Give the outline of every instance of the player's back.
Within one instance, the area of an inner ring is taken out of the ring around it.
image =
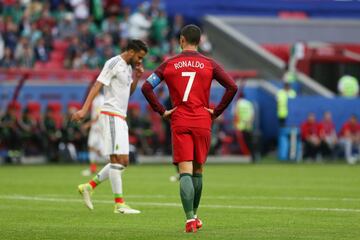
[[[185,51],[180,54],[166,61],[163,68],[163,77],[168,87],[173,106],[177,107],[176,111],[172,114],[171,121],[172,126],[183,126],[207,128],[211,128],[211,117],[209,112],[204,107],[209,107],[209,102],[210,90],[215,64],[211,59],[206,57],[195,51]]]

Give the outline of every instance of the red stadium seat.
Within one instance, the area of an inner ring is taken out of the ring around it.
[[[51,117],[54,121],[56,126],[56,128],[60,129],[62,127],[63,123],[63,121],[62,106],[60,102],[49,102],[47,106],[47,109],[51,111],[52,111],[51,116]]]
[[[15,110],[16,117],[19,119],[21,118],[21,104],[17,101],[11,101],[10,103],[9,101],[8,108],[7,106],[8,110]]]
[[[299,19],[297,20],[307,19],[308,17],[308,16],[305,12],[299,11],[282,11],[278,13],[278,17],[284,19]]]
[[[51,61],[56,62],[63,62],[63,61],[65,58],[64,51],[57,50],[53,50],[55,51],[51,52],[50,57]]]
[[[41,119],[41,106],[39,102],[31,101],[29,103],[28,101],[26,108],[27,108],[31,118],[37,121],[40,121]]]
[[[49,102],[47,106],[48,109],[54,112],[61,112],[62,110],[62,106],[60,102]]]
[[[68,106],[68,110],[71,108],[75,108],[77,110],[81,109],[82,105],[80,102],[79,102],[71,101],[73,102],[69,102],[67,108]]]
[[[50,61],[48,62],[47,62],[45,66],[46,66],[46,68],[50,70],[53,69],[62,69],[64,68],[63,63],[62,61]]]
[[[65,52],[66,49],[68,48],[69,44],[67,41],[61,40],[55,40],[53,44],[53,46],[55,51],[57,50]]]

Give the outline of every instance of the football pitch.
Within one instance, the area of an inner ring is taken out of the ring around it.
[[[88,180],[79,173],[85,166],[75,165],[12,166],[0,166],[0,240],[21,239],[161,239],[317,239],[360,239],[360,166],[349,166],[342,164],[293,164],[225,165],[208,165],[205,170],[203,196],[198,213],[205,225],[196,233],[187,234],[183,232],[185,221],[178,192],[178,183],[170,182],[169,178],[176,171],[170,165],[152,165],[132,166],[126,170],[123,176],[125,198],[129,205],[142,211],[140,215],[122,215],[113,213],[113,204],[110,184],[107,180],[98,187],[93,195],[94,210],[90,211],[85,207],[77,190],[77,185]]]

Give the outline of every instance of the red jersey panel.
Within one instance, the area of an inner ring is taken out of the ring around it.
[[[171,122],[172,126],[184,126],[210,128],[211,124],[211,114],[203,107],[209,107],[209,101],[211,82],[213,78],[213,65],[211,61],[199,54],[191,52],[189,53],[181,54],[169,60],[164,63],[165,66],[160,66],[155,72],[159,77],[165,81],[168,87],[172,103],[172,105],[178,107],[171,117]]]
[[[171,58],[160,65],[144,84],[142,88],[143,93],[153,109],[162,115],[166,110],[159,102],[154,94],[152,89],[158,85],[163,80],[168,87],[172,105],[178,108],[171,114],[171,123],[172,127],[179,126],[203,128],[211,129],[211,115],[204,107],[209,108],[210,89],[212,80],[215,79],[227,89],[221,101],[214,110],[214,115],[217,116],[221,114],[232,100],[237,91],[237,87],[231,77],[215,62],[211,59],[206,57],[195,51],[183,51],[182,53]]]

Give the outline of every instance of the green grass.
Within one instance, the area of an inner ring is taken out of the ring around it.
[[[123,180],[126,200],[135,208],[142,210],[142,214],[134,216],[114,214],[110,184],[106,181],[98,188],[93,196],[95,210],[91,212],[85,208],[76,190],[77,184],[84,182],[88,179],[79,175],[84,166],[0,166],[0,239],[148,239],[305,239],[342,239],[360,239],[360,166],[350,166],[338,164],[301,164],[297,165],[281,164],[263,164],[259,165],[207,165],[204,177],[204,191],[199,214],[205,225],[197,234],[183,234],[185,220],[178,195],[178,183],[171,183],[168,179],[174,172],[174,167],[161,165],[151,166],[132,166],[126,170]]]

